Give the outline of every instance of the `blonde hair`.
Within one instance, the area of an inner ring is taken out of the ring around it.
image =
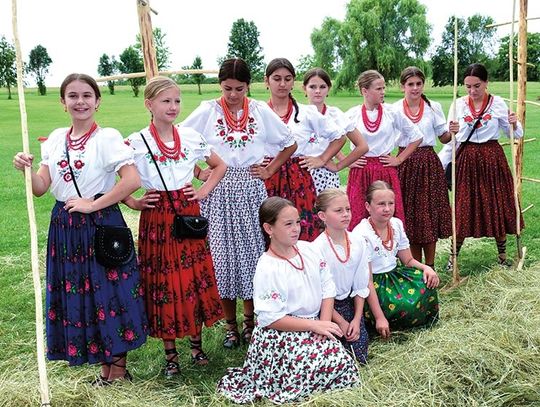
[[[366,201],[367,203],[371,203],[373,199],[373,196],[376,191],[387,190],[394,192],[394,191],[391,185],[385,181],[379,180],[378,180],[374,182],[368,187],[366,194]]]
[[[384,80],[384,78],[382,74],[375,70],[368,70],[361,73],[357,81],[357,85],[361,93],[362,89],[368,89],[374,81],[380,79]]]
[[[175,81],[168,77],[162,76],[157,76],[150,79],[147,83],[144,90],[144,99],[152,100],[158,96],[162,92],[167,89],[174,87],[179,88],[179,87]]]
[[[330,205],[330,203],[333,199],[344,196],[348,196],[345,192],[339,189],[335,188],[331,188],[324,190],[317,196],[315,204],[315,209],[318,213],[320,211],[325,212]]]

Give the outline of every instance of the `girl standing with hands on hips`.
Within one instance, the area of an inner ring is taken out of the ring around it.
[[[466,237],[495,237],[498,253],[498,264],[511,265],[506,255],[506,235],[517,233],[513,178],[503,150],[498,141],[502,131],[508,136],[512,125],[515,137],[523,137],[523,130],[514,113],[509,111],[502,97],[488,94],[488,72],[482,64],[472,64],[467,67],[464,74],[464,83],[468,95],[456,100],[456,112],[459,123],[459,131],[456,135],[456,140],[460,145],[456,161],[456,182],[457,256]]]
[[[439,238],[448,238],[452,232],[450,207],[444,171],[442,164],[433,148],[436,144],[437,137],[443,144],[451,140],[451,132],[457,133],[459,129],[459,123],[452,121],[447,125],[441,105],[437,102],[430,101],[424,94],[425,75],[419,68],[411,66],[406,68],[402,71],[400,79],[401,87],[404,92],[404,98],[395,103],[394,107],[408,117],[419,129],[423,136],[423,140],[416,150],[398,167],[398,171],[405,212],[405,222],[407,235],[411,243],[410,247],[413,257],[421,263],[424,253],[425,263],[434,269],[436,243]],[[404,152],[408,145],[408,139],[400,135],[398,142],[400,154]]]
[[[370,184],[377,180],[383,180],[389,183],[394,189],[396,194],[395,201],[396,216],[403,221],[405,220],[399,179],[396,167],[403,163],[422,141],[422,135],[418,129],[406,116],[391,105],[384,103],[385,87],[384,77],[378,72],[374,70],[369,70],[362,73],[358,79],[358,86],[363,98],[363,104],[349,109],[346,114],[356,125],[368,143],[369,150],[364,157],[364,162],[357,168],[350,168],[347,189],[352,211],[351,229],[357,225],[361,219],[366,218],[368,214],[364,206],[366,191]],[[407,142],[407,148],[396,157],[389,155],[395,147],[398,131]]]
[[[364,239],[353,239],[351,233],[347,231],[351,217],[350,205],[346,193],[338,189],[326,189],[317,196],[316,207],[319,218],[325,223],[325,231],[313,243],[321,252],[327,262],[328,267],[331,271],[336,290],[332,320],[338,324],[343,334],[341,341],[348,350],[352,350],[357,360],[364,365],[367,361],[368,349],[368,334],[364,324],[363,311],[365,301],[369,294],[370,268],[370,256]]]
[[[435,289],[439,284],[439,277],[432,268],[415,260],[410,251],[409,242],[400,219],[393,217],[395,205],[395,195],[390,185],[384,181],[376,181],[367,189],[365,205],[370,217],[362,220],[352,233],[354,239],[366,239],[371,258],[374,291],[370,295],[376,295],[385,317],[388,321],[391,329],[403,329],[430,324],[438,320],[438,297]],[[377,316],[372,312],[366,310],[365,316],[368,323],[373,323]],[[404,266],[397,265],[396,255]]]
[[[343,335],[339,326],[331,321],[334,297],[336,292],[331,274],[319,250],[310,243],[298,240],[300,232],[300,220],[298,211],[290,201],[277,197],[270,197],[262,205],[259,212],[261,225],[269,242],[268,251],[262,255],[258,262],[254,280],[254,299],[258,322],[242,368],[230,368],[218,384],[218,391],[236,403],[249,403],[265,397],[277,404],[298,401],[314,392],[353,387],[358,383],[358,374],[353,360],[336,338]]]
[[[228,166],[225,176],[202,203],[202,211],[209,221],[209,240],[220,295],[227,324],[227,332],[223,342],[225,348],[239,347],[241,339],[245,344],[249,342],[254,326],[253,301],[253,281],[257,260],[264,251],[264,240],[258,222],[258,207],[268,197],[263,180],[268,179],[297,148],[290,131],[264,102],[259,102],[246,97],[251,79],[249,68],[243,59],[233,58],[223,62],[218,75],[223,96],[217,100],[205,101],[183,122],[183,126],[190,127],[201,133]],[[244,303],[244,330],[239,334],[236,318],[236,297],[242,298]],[[267,146],[275,148],[278,152],[273,160],[267,165],[262,165]]]
[[[140,186],[140,179],[133,162],[133,151],[125,145],[119,132],[115,129],[98,127],[94,117],[101,101],[99,88],[95,80],[88,75],[75,73],[67,76],[60,86],[60,100],[71,119],[71,127],[55,129],[42,145],[42,158],[38,171],[32,173],[32,188],[35,196],[41,196],[50,189],[57,201],[52,210],[48,238],[46,268],[46,308],[47,356],[49,360],[67,360],[71,366],[87,363],[101,363],[101,375],[92,383],[97,386],[108,385],[117,380],[132,379],[126,368],[126,353],[141,346],[146,340],[147,325],[138,268],[135,256],[125,266],[105,267],[96,261],[94,239],[97,225],[126,226],[118,203]],[[34,156],[18,152],[14,159],[14,167],[20,170],[32,166]],[[121,180],[115,182],[117,173]]]
[[[316,190],[310,171],[314,169],[321,168],[337,154],[345,143],[345,130],[333,121],[320,114],[314,106],[298,104],[292,95],[292,91],[296,74],[293,65],[286,58],[275,58],[268,64],[265,74],[265,82],[271,93],[268,104],[290,129],[299,147],[291,158],[282,165],[280,170],[265,182],[269,196],[278,196],[291,200],[299,211],[302,222],[301,240],[313,241],[319,234],[321,226],[314,211],[314,205],[316,197]],[[269,147],[266,153],[273,158],[276,152],[275,148]],[[315,147],[321,141],[323,147]]]
[[[151,124],[140,132],[133,133],[126,141],[133,148],[137,167],[142,179],[142,186],[147,192],[139,199],[129,197],[123,201],[133,209],[142,211],[139,228],[139,250],[140,268],[145,290],[146,308],[150,326],[150,335],[163,340],[166,357],[165,375],[169,377],[179,373],[178,355],[174,339],[190,335],[191,361],[198,365],[208,364],[207,355],[203,352],[201,337],[202,325],[211,326],[222,317],[222,309],[215,279],[214,270],[207,239],[175,238],[172,234],[175,215],[200,216],[199,201],[204,199],[218,183],[226,171],[226,165],[211,149],[200,134],[188,127],[180,128],[173,123],[180,112],[180,89],[172,79],[158,76],[151,79],[144,89],[145,106],[151,114]],[[208,179],[197,191],[191,183],[195,165],[198,160],[205,160],[212,170]]]
[[[323,115],[334,121],[337,125],[345,130],[347,136],[353,143],[353,149],[349,155],[345,156],[342,152],[338,152],[336,156],[339,160],[336,165],[331,158],[324,167],[314,168],[310,170],[315,186],[318,195],[327,188],[340,188],[341,184],[338,172],[348,166],[354,167],[356,161],[362,157],[368,150],[368,145],[353,122],[347,118],[343,112],[337,107],[326,105],[325,100],[331,88],[332,84],[330,77],[327,72],[320,68],[312,68],[305,73],[303,83],[303,89],[310,104],[316,106],[318,111]],[[326,139],[319,137],[315,133],[310,137],[314,138],[314,142],[309,144],[306,155],[313,156],[317,156],[323,153],[327,148],[329,143]]]

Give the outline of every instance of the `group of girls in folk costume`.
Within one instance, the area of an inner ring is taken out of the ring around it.
[[[290,130],[266,104],[245,97],[252,78],[247,64],[242,59],[229,59],[222,64],[218,76],[223,96],[219,99],[204,102],[183,122],[184,126],[191,127],[200,132],[228,166],[225,176],[214,190],[202,203],[202,211],[209,221],[209,241],[220,295],[227,324],[227,331],[223,345],[230,348],[240,346],[240,341],[249,342],[254,326],[253,299],[253,278],[258,259],[264,251],[264,241],[258,220],[258,210],[267,195],[263,180],[270,178],[297,148]],[[236,297],[242,298],[244,302],[244,330],[239,334],[236,318]],[[274,158],[267,166],[261,165],[268,148],[276,149],[277,153]]]
[[[293,402],[314,392],[335,389],[352,387],[358,383],[358,375],[353,358],[335,338],[344,334],[338,324],[332,321],[333,305],[336,289],[331,273],[321,252],[311,243],[298,240],[301,230],[299,213],[291,202],[279,197],[270,197],[260,207],[260,222],[269,240],[268,251],[263,254],[258,262],[254,280],[254,300],[258,321],[243,366],[238,368],[230,368],[218,384],[218,391],[235,402],[246,403],[265,397],[276,403]]]
[[[419,129],[423,136],[421,143],[398,168],[398,172],[405,213],[405,223],[408,237],[411,243],[410,247],[413,257],[417,260],[422,262],[422,251],[427,265],[433,268],[435,256],[436,243],[439,238],[448,238],[451,234],[451,214],[444,170],[438,157],[434,150],[437,137],[442,143],[447,143],[451,138],[450,132],[456,133],[459,129],[459,124],[453,120],[447,125],[441,106],[438,102],[430,101],[423,93],[425,81],[425,77],[422,71],[416,67],[407,67],[402,71],[400,79],[401,86],[405,97],[394,104],[395,109],[407,116]],[[409,140],[400,134],[397,143],[399,147],[399,158],[403,155],[409,144]]]
[[[347,193],[352,204],[352,218],[350,229],[354,228],[363,218],[368,216],[363,204],[367,187],[376,180],[384,180],[394,187],[396,192],[396,216],[404,221],[404,212],[398,175],[396,167],[406,160],[407,158],[421,142],[422,134],[404,114],[391,105],[383,103],[385,92],[385,82],[383,76],[376,71],[370,70],[362,73],[358,80],[358,86],[363,97],[363,104],[350,109],[345,113],[355,124],[365,138],[370,149],[365,155],[361,167],[351,168],[347,185]],[[398,131],[407,143],[407,147],[396,157],[390,155],[395,146],[395,142]]]
[[[133,150],[125,145],[121,134],[115,129],[98,127],[94,117],[101,100],[100,90],[95,80],[85,74],[70,74],[60,86],[60,100],[71,119],[71,127],[55,129],[42,145],[42,158],[38,171],[31,174],[33,195],[40,196],[50,190],[56,201],[52,211],[48,237],[46,268],[46,314],[47,356],[49,360],[67,360],[70,366],[86,363],[101,363],[101,372],[94,385],[106,385],[115,380],[132,379],[126,368],[126,353],[141,346],[146,340],[148,326],[143,301],[144,290],[141,284],[136,259],[120,267],[106,268],[96,261],[94,246],[95,225],[111,225],[126,226],[117,203],[139,188],[140,178],[134,165]],[[18,152],[14,159],[14,167],[22,171],[32,165],[33,155]],[[75,182],[82,196],[78,197]],[[115,183],[117,173],[121,179]]]
[[[334,106],[327,106],[325,100],[332,85],[331,79],[327,72],[320,68],[314,68],[307,71],[304,76],[303,83],[303,89],[310,104],[316,106],[319,112],[345,130],[348,137],[354,145],[354,148],[347,157],[339,151],[335,156],[340,160],[335,164],[331,158],[323,167],[310,169],[310,173],[313,179],[317,193],[318,194],[328,188],[339,188],[341,184],[338,172],[344,168],[349,167],[354,167],[356,161],[362,157],[368,150],[368,145],[353,122],[347,118],[343,112],[338,108]],[[315,156],[319,155],[325,151],[328,145],[328,141],[314,133],[311,137],[309,146],[311,150],[308,155]]]
[[[187,127],[179,128],[174,122],[180,112],[180,91],[173,79],[157,76],[148,82],[144,90],[145,105],[151,114],[150,126],[129,136],[126,143],[134,149],[135,161],[146,193],[139,199],[129,197],[123,201],[133,209],[141,210],[138,242],[140,267],[145,294],[146,308],[151,336],[163,339],[166,356],[165,376],[170,376],[179,373],[178,355],[175,345],[175,339],[190,335],[191,357],[193,362],[200,365],[208,363],[208,358],[202,349],[201,336],[202,323],[209,326],[222,318],[222,309],[214,274],[214,269],[207,239],[177,239],[171,234],[175,215],[200,216],[199,200],[203,199],[213,190],[225,173],[226,165],[211,149],[199,133]],[[197,191],[191,184],[195,166],[198,160],[205,160],[212,170],[206,182]]]
[[[271,93],[269,105],[290,129],[298,146],[297,150],[281,167],[274,175],[265,181],[267,191],[269,196],[278,196],[291,200],[299,211],[302,222],[302,229],[299,239],[310,241],[314,240],[320,232],[320,223],[313,209],[316,196],[316,188],[309,170],[323,167],[343,146],[345,142],[345,130],[334,122],[325,118],[314,106],[298,104],[291,93],[296,75],[293,65],[286,58],[278,58],[271,61],[266,68],[265,77],[265,82]],[[276,148],[269,146],[266,154],[271,157],[275,156]],[[320,142],[324,143],[323,149],[316,146]]]
[[[512,125],[515,137],[522,137],[523,130],[514,113],[509,111],[502,98],[488,93],[488,72],[482,64],[472,64],[467,67],[464,74],[464,82],[468,95],[457,99],[455,109],[460,130],[456,135],[456,141],[463,144],[459,146],[456,163],[456,186],[457,256],[466,237],[494,237],[497,244],[499,264],[509,264],[506,254],[506,235],[517,233],[516,209],[513,191],[514,187],[512,175],[502,148],[498,141],[501,130],[508,136]],[[444,165],[450,161],[451,146],[447,145],[440,154]]]
[[[422,264],[413,257],[410,250],[408,240],[401,220],[393,216],[395,205],[395,195],[390,185],[384,181],[376,181],[367,189],[365,207],[369,214],[368,218],[361,221],[352,232],[352,239],[366,238],[371,258],[371,265],[373,276],[373,284],[381,309],[391,329],[401,329],[430,324],[438,319],[438,297],[435,289],[439,283],[439,277],[430,266]],[[377,307],[371,307],[365,312],[366,322],[370,324],[385,323],[381,315],[375,315],[373,311],[378,311]],[[397,265],[397,256],[403,265]]]

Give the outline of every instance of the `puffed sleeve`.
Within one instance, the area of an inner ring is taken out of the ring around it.
[[[189,127],[202,134],[207,134],[212,129],[208,126],[212,125],[209,119],[213,109],[215,109],[215,101],[204,101],[181,123],[180,127],[181,126]]]
[[[40,145],[41,154],[41,158],[40,165],[45,165],[51,167],[51,163],[49,163],[50,156],[52,151],[60,141],[62,134],[65,135],[68,129],[66,128],[55,129],[55,130],[51,132],[47,139]]]
[[[366,299],[369,295],[369,290],[368,286],[369,282],[369,262],[372,260],[368,252],[367,243],[363,237],[354,242],[359,246],[360,246],[359,255],[361,259],[356,270],[354,272],[354,276],[352,290],[350,297],[359,296]]]
[[[345,130],[337,124],[337,122],[328,118],[328,117],[321,114],[314,105],[302,105],[302,108],[306,108],[306,116],[309,117],[309,123],[311,127],[312,132],[330,141],[333,141],[340,138],[345,134]]]
[[[335,298],[337,293],[336,287],[329,266],[320,250],[312,247],[311,249],[315,251],[319,258],[319,271],[321,280],[322,296],[323,299],[330,298]]]
[[[102,160],[103,166],[106,172],[116,172],[125,165],[130,164],[134,164],[134,153],[132,148],[125,144],[122,136],[116,129],[110,128],[103,128],[99,135],[100,139],[100,159]]]
[[[331,111],[331,117],[336,121],[337,125],[344,129],[345,132],[348,133],[352,131],[356,128],[356,125],[354,121],[350,118],[346,116],[344,112],[340,109],[334,106]]]
[[[132,148],[133,150],[135,163],[139,163],[140,160],[145,158],[143,157],[149,152],[141,137],[141,133],[145,132],[146,128],[140,132],[135,132],[133,133],[125,139],[125,144]],[[148,142],[148,137],[146,134],[145,138]]]
[[[253,301],[254,299],[254,308],[257,318],[259,326],[265,327],[282,318],[287,314],[286,308],[287,300],[287,279],[281,276],[280,269],[276,266],[276,262],[269,256],[263,254],[258,262],[253,282],[254,290]]]
[[[422,134],[418,127],[412,123],[412,122],[401,110],[389,105],[384,104],[384,108],[388,108],[393,118],[393,123],[395,130],[399,131],[408,141],[408,144],[412,143],[423,138]]]
[[[434,102],[432,100],[431,105],[434,119],[433,122],[433,128],[436,136],[440,136],[444,134],[448,130],[448,126],[440,103]]]
[[[275,113],[265,102],[252,101],[255,102],[252,106],[258,111],[262,126],[265,130],[264,133],[266,138],[265,143],[276,147],[280,151],[294,144],[295,141],[290,129]]]
[[[494,116],[498,118],[499,128],[504,132],[507,137],[510,133],[510,124],[508,120],[508,108],[505,102],[498,96],[494,96],[494,100],[492,105],[494,112]],[[518,120],[516,128],[514,131],[514,138],[521,138],[523,135],[523,129],[521,124]]]
[[[410,246],[409,240],[405,233],[403,224],[401,220],[397,218],[392,218],[392,225],[394,228],[395,236],[394,238],[397,243],[397,247],[398,251],[401,250],[409,248]]]

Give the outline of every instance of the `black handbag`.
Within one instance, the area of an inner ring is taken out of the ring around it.
[[[92,214],[89,215],[95,227],[94,244],[94,254],[97,262],[107,268],[113,268],[125,265],[132,261],[135,256],[135,248],[132,233],[130,228],[126,226],[104,225],[97,225]],[[71,177],[78,195],[82,198],[73,170],[70,163],[69,152],[69,148],[66,142],[66,154]]]
[[[480,114],[478,118],[474,124],[466,140],[462,142],[460,146],[456,152],[455,160],[457,163],[457,159],[464,145],[467,144],[472,136],[481,120],[486,108],[489,106],[491,98],[491,94],[488,95],[488,100],[484,109]],[[452,166],[453,164],[451,160],[447,165],[445,169],[445,176],[447,183],[448,190],[452,190]]]
[[[208,231],[208,219],[203,216],[198,216],[182,215],[175,213],[175,215],[171,232],[173,237],[177,239],[202,239],[206,238]],[[140,133],[141,137],[144,142],[155,165],[168,197],[171,207],[176,212],[172,197],[167,187],[158,165],[154,157],[154,155],[142,133]]]

